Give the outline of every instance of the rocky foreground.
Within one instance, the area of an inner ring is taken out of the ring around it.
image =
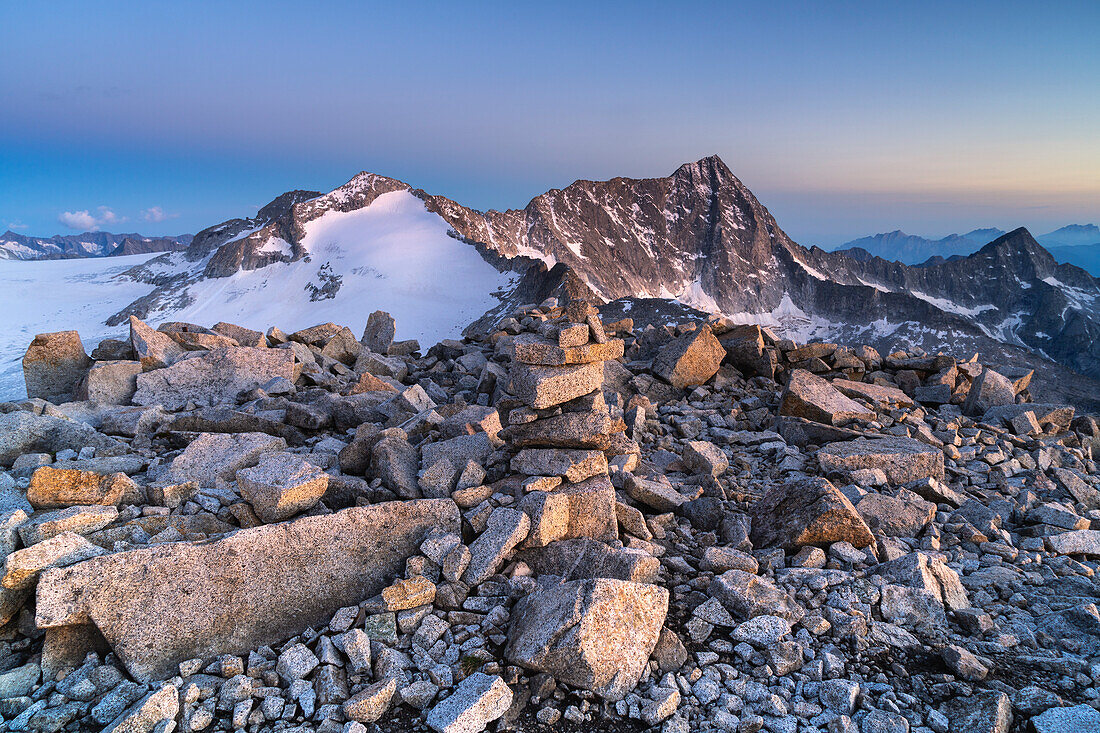
[[[393,318],[377,311],[361,337],[333,323],[291,333],[167,322],[155,330],[131,317],[129,341],[104,341],[88,357],[75,331],[38,335],[23,358],[29,400],[0,405],[0,543],[6,557],[0,591],[0,712],[5,730],[213,731],[608,730],[918,733],[1100,730],[1100,584],[1094,578],[1100,553],[1100,426],[1068,406],[1032,403],[1026,378],[1014,382],[972,360],[783,341],[764,329],[715,321],[635,330],[629,319],[606,325],[585,301],[523,306],[483,340],[443,341],[422,355],[416,342],[395,342]]]

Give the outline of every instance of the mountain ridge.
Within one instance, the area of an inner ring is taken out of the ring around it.
[[[329,243],[342,254],[331,260],[309,236],[328,219],[368,210],[385,195],[405,191],[446,224],[451,237],[473,247],[494,271],[515,273],[512,290],[496,293],[502,303],[515,301],[520,292],[545,292],[566,283],[600,303],[621,298],[666,298],[738,321],[766,323],[800,340],[815,338],[896,342],[936,351],[949,343],[963,350],[1020,349],[1055,360],[1090,376],[1100,376],[1100,354],[1089,338],[1100,344],[1100,283],[1079,268],[1058,264],[1024,228],[1009,232],[964,258],[918,268],[873,257],[864,261],[793,242],[765,207],[716,155],[681,165],[665,178],[581,180],[532,198],[524,208],[479,211],[389,177],[363,171],[330,193],[287,192],[251,219],[233,219],[198,233],[186,251],[155,258],[127,275],[154,285],[153,291],[116,314],[108,323],[120,323],[128,316],[168,315],[189,299],[193,285],[261,270],[274,278],[285,267],[317,267],[316,278],[306,286],[335,292],[354,275],[339,271],[338,257],[369,244],[351,238]]]

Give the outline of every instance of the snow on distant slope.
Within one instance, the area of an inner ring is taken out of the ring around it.
[[[27,261],[0,260],[0,400],[20,399],[26,396],[20,359],[36,333],[64,330],[78,330],[89,353],[103,337],[126,334],[126,328],[108,328],[104,321],[121,307],[151,291],[153,286],[118,277],[120,273],[149,259],[152,254],[110,258]]]
[[[418,338],[426,348],[444,338],[460,336],[463,328],[500,302],[493,294],[509,286],[517,274],[497,272],[472,246],[449,236],[449,225],[406,190],[381,195],[367,207],[347,212],[331,211],[306,224],[302,244],[309,258],[238,272],[229,277],[198,279],[172,300],[185,306],[166,306],[149,313],[147,320],[154,326],[165,321],[185,321],[207,326],[223,320],[262,331],[274,325],[288,332],[329,321],[349,326],[359,334],[372,310],[386,310],[396,318],[399,339]],[[129,303],[153,291],[153,285],[117,275],[150,259],[151,254],[105,259],[0,262],[0,303],[7,326],[0,328],[0,400],[25,397],[20,358],[36,333],[78,329],[89,353],[103,336],[126,336],[127,326],[108,328],[104,321]],[[159,273],[203,268],[204,262],[187,263],[181,253],[172,253],[146,266]],[[286,244],[272,241],[273,250]]]
[[[309,253],[308,259],[276,263],[254,270],[241,270],[229,277],[203,279],[186,288],[192,302],[184,308],[150,313],[151,321],[180,320],[208,326],[223,320],[259,330],[275,325],[288,332],[328,321],[349,326],[358,333],[373,310],[386,310],[396,318],[399,339],[418,338],[426,348],[444,338],[459,336],[464,327],[500,302],[491,294],[507,286],[515,273],[500,273],[483,259],[475,248],[448,235],[449,224],[425,209],[423,202],[405,190],[383,194],[366,207],[348,212],[330,211],[307,223],[301,244]],[[281,241],[272,243],[272,248],[286,246]]]

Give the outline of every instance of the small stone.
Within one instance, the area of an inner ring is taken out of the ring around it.
[[[397,687],[397,678],[391,678],[370,685],[348,699],[344,704],[342,708],[344,715],[351,720],[361,723],[372,723],[377,721],[386,713]]]
[[[453,694],[436,705],[428,714],[426,722],[432,729],[441,733],[479,733],[484,730],[488,724],[504,715],[512,703],[513,693],[500,677],[487,675],[480,672],[474,672],[461,683]]]

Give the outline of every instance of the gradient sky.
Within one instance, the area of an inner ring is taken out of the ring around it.
[[[1068,223],[1100,222],[1100,2],[704,2],[403,3],[327,2],[146,2],[0,3],[0,227],[45,236],[93,221],[106,229],[160,234],[193,231],[254,210],[289,188],[330,190],[365,168],[480,208],[522,207],[531,197],[579,178],[668,175],[679,163],[717,152],[771,210],[783,228],[802,244],[833,245],[864,234],[897,229],[936,236],[983,226],[1027,226],[1038,234]]]

